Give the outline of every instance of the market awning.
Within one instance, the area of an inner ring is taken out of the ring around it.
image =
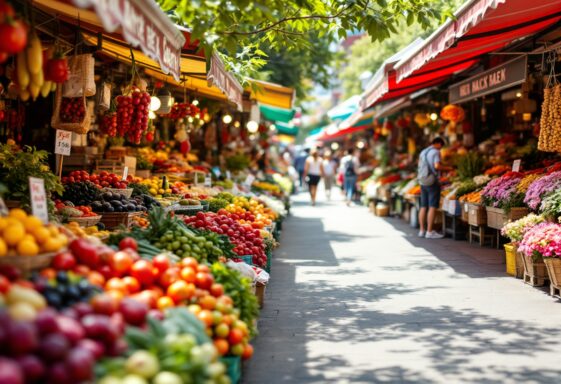
[[[144,54],[154,60],[164,73],[173,75],[178,81],[181,71],[180,64],[181,50],[185,43],[184,35],[172,22],[153,0],[115,0],[111,1],[97,0],[75,0],[71,2],[67,0],[35,0],[32,4],[48,13],[56,15],[69,22],[75,22],[79,20],[81,26],[93,28],[95,32],[105,31],[109,33],[118,33],[130,44],[141,49]],[[93,8],[95,12],[88,9]]]
[[[250,86],[245,90],[250,93],[250,100],[256,100],[259,104],[288,110],[292,110],[293,106],[295,92],[293,88],[286,87],[276,84],[268,82],[251,79],[249,79]]]
[[[299,128],[290,124],[286,124],[281,122],[276,122],[275,125],[276,129],[279,134],[282,134],[292,136],[297,136],[299,131]]]
[[[361,95],[354,95],[341,103],[330,109],[327,113],[328,117],[333,121],[340,120],[344,120],[351,116],[355,112],[359,109],[359,104],[361,99]]]
[[[274,122],[289,123],[293,118],[295,114],[295,110],[291,109],[286,109],[273,107],[265,105],[260,105],[259,107],[262,117],[267,120]]]
[[[388,102],[379,109],[375,114],[375,119],[380,119],[394,114],[405,108],[406,108],[412,105],[412,101],[411,101],[409,96],[393,100]]]
[[[455,20],[449,20],[425,40],[423,44],[410,55],[402,59],[395,67],[397,74],[396,80],[399,85],[404,81],[421,76],[431,76],[431,72],[465,64],[478,59],[481,55],[502,49],[512,42],[532,35],[560,20],[561,16],[561,2],[549,0],[471,0],[464,4],[455,14]]]
[[[216,53],[213,53],[210,62],[210,67],[208,71],[207,78],[209,86],[215,86],[222,90],[229,100],[238,106],[238,110],[242,110],[243,88],[234,76],[226,70],[222,61]]]
[[[361,117],[360,120],[356,121],[352,126],[346,127],[342,127],[341,125],[333,127],[327,127],[321,135],[315,140],[325,141],[329,141],[336,140],[345,136],[363,131],[372,127],[374,122],[374,112],[369,112]]]
[[[352,127],[356,124],[360,122],[360,121],[368,118],[372,118],[376,113],[376,112],[375,108],[369,108],[369,109],[362,111],[364,110],[358,110],[350,116],[345,120],[339,124],[339,129],[344,129]]]

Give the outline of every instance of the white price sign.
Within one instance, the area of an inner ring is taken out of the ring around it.
[[[255,179],[255,176],[253,174],[249,174],[246,179],[244,183],[249,187],[252,185]]]
[[[71,152],[72,132],[63,130],[56,130],[55,150],[55,154],[59,154],[65,156],[69,156]]]
[[[44,180],[40,178],[30,177],[29,178],[30,196],[31,202],[32,214],[42,220],[44,224],[48,223],[49,218],[48,215],[48,211],[47,198],[45,189]]]
[[[513,161],[512,171],[515,172],[519,172],[520,170],[521,163],[521,159],[517,159]]]
[[[204,186],[206,187],[210,187],[208,188],[212,187],[212,178],[210,174],[206,174],[208,175],[205,175],[205,179]]]
[[[126,165],[123,170],[123,173],[122,180],[127,180],[128,175],[128,171],[129,169]]]
[[[231,175],[231,172],[229,171],[230,170],[226,171],[226,177],[229,181],[230,180],[232,179]]]

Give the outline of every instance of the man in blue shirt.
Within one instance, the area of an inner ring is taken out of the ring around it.
[[[299,175],[299,185],[301,189],[304,187],[304,176],[306,160],[308,158],[310,150],[308,149],[304,149],[306,150],[301,151],[299,155],[295,158],[294,163],[294,167],[298,173]]]

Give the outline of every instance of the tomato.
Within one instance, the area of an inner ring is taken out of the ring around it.
[[[126,285],[128,292],[133,294],[139,292],[141,287],[140,288],[140,284],[137,279],[131,276],[125,276],[127,277],[123,277],[122,282]]]
[[[131,268],[131,275],[139,281],[142,286],[147,287],[153,284],[155,276],[154,275],[154,270],[153,266],[149,261],[145,260],[139,260],[134,263]]]
[[[166,288],[170,285],[176,281],[180,279],[180,273],[179,268],[175,267],[173,267],[164,271],[159,277],[158,282],[162,287]]]
[[[170,285],[167,289],[167,294],[175,303],[179,303],[189,299],[194,295],[195,291],[195,286],[182,280],[178,280]]]
[[[6,18],[11,18],[15,17],[15,13],[13,8],[11,5],[4,1],[0,1],[0,17],[2,17],[1,23],[2,22],[4,22]]]
[[[190,267],[186,267],[181,270],[181,278],[185,281],[190,283],[194,283],[196,282],[196,278],[197,272],[196,274],[195,270]]]
[[[243,360],[246,360],[252,357],[254,353],[254,349],[252,345],[248,343],[249,344],[245,344],[243,352],[241,356]]]
[[[10,54],[15,54],[21,51],[26,47],[27,43],[27,30],[23,22],[19,20],[17,20],[10,23],[5,22],[0,25],[0,52],[4,52]]]
[[[227,354],[230,348],[228,341],[224,339],[215,339],[213,342],[214,345],[220,356],[223,356]]]
[[[194,269],[195,270],[197,270],[198,266],[199,265],[197,260],[195,258],[191,257],[187,257],[181,260],[181,265],[184,267],[190,267]]]
[[[224,288],[222,284],[215,283],[211,285],[210,290],[211,295],[215,297],[219,297],[223,295],[224,293]]]
[[[78,261],[90,267],[94,268],[99,264],[100,258],[97,248],[86,239],[76,239],[70,243],[69,247],[72,252]]]
[[[87,278],[90,283],[97,286],[102,287],[105,285],[106,280],[102,274],[96,271],[93,271],[89,273]]]
[[[162,273],[167,270],[170,266],[170,261],[166,255],[161,254],[156,256],[152,259],[152,263],[154,267],[160,271],[160,273]]]
[[[198,319],[200,320],[208,327],[212,326],[214,321],[214,318],[211,311],[207,310],[203,310],[197,314]]]
[[[175,305],[174,301],[169,297],[167,296],[161,296],[157,301],[157,308],[160,310],[165,310],[163,309],[174,307]]]
[[[105,290],[112,290],[119,291],[125,294],[129,294],[127,286],[121,278],[115,277],[108,279],[105,285]]]
[[[216,299],[215,297],[210,295],[206,295],[201,298],[198,302],[199,305],[204,309],[212,310],[215,309],[216,305]]]
[[[7,293],[10,287],[10,281],[4,276],[0,275],[0,293]]]
[[[231,346],[230,351],[232,355],[236,356],[240,356],[242,355],[244,351],[244,347],[243,344],[239,343],[238,344],[232,345]]]
[[[214,332],[217,337],[222,338],[227,338],[230,332],[230,328],[227,324],[222,322],[215,327]]]
[[[43,269],[40,273],[41,276],[47,278],[48,280],[55,279],[56,277],[56,270],[52,268],[45,268],[47,269]]]
[[[138,250],[138,246],[137,242],[134,238],[130,237],[124,237],[119,243],[119,249],[124,250],[122,249],[130,248],[136,251]]]
[[[210,272],[210,268],[206,265],[202,264],[200,264],[197,269],[197,272],[204,272],[208,273]]]
[[[95,296],[91,299],[90,303],[94,312],[100,314],[111,315],[117,311],[119,306],[119,302],[115,297],[111,295],[106,293],[102,293]]]
[[[154,291],[146,290],[145,290],[130,296],[130,298],[134,299],[146,304],[150,308],[154,309],[157,308],[157,302],[158,298],[156,296]]]
[[[54,269],[58,270],[62,270],[66,271],[70,270],[75,267],[76,263],[76,260],[73,254],[69,252],[61,252],[63,253],[58,253],[53,259],[51,264]]]
[[[214,281],[214,280],[211,274],[203,272],[198,272],[196,275],[196,283],[197,287],[209,290],[212,285]]]
[[[228,336],[228,340],[230,343],[231,344],[238,344],[242,342],[244,337],[243,333],[240,329],[234,328],[235,329],[231,329],[229,334]]]
[[[119,251],[110,256],[108,262],[110,266],[117,274],[121,275],[129,271],[133,264],[133,260],[131,256],[127,252]]]
[[[66,58],[58,58],[56,59],[51,59],[47,62],[46,71],[46,77],[47,79],[56,83],[63,83],[68,80],[69,74],[69,69],[68,64]]]

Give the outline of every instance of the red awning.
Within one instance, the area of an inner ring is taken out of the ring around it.
[[[395,65],[398,84],[413,77],[421,75],[429,75],[433,71],[458,65],[475,60],[481,55],[502,49],[513,42],[532,35],[548,27],[561,19],[561,2],[550,0],[473,0],[465,4],[456,13],[456,20],[449,21],[436,31],[411,55],[403,59]]]

